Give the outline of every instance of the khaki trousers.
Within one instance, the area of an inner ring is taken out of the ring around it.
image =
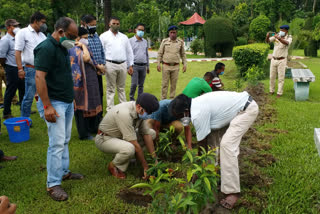
[[[167,99],[167,95],[169,84],[169,80],[170,82],[170,99],[172,99],[175,97],[176,87],[178,79],[179,71],[179,65],[173,66],[171,66],[163,64],[162,69],[162,96],[161,94],[162,100]]]
[[[135,153],[135,148],[133,144],[127,141],[121,139],[115,138],[108,136],[104,136],[96,135],[95,142],[97,148],[103,152],[108,153],[115,154],[115,156],[112,162],[117,168],[124,172],[127,170],[129,164],[131,159],[134,157]],[[142,147],[144,144],[143,136],[139,133],[137,133],[138,142]],[[155,139],[156,135],[154,130],[152,130],[152,139]]]
[[[283,89],[285,77],[285,72],[287,64],[287,59],[277,60],[273,59],[271,60],[270,71],[270,92],[272,93],[276,92],[275,91],[276,75],[278,74],[278,90],[277,94],[280,95],[284,94],[283,93]]]
[[[240,182],[238,161],[239,147],[242,137],[253,123],[258,115],[259,110],[258,106],[254,100],[252,102],[245,111],[241,111],[230,123],[229,127],[226,132],[223,136],[220,144],[221,180],[221,192],[226,193],[224,194],[239,193],[240,191]]]
[[[184,130],[184,128],[182,124],[179,120],[175,120],[177,121],[174,121],[168,124],[163,125],[163,124],[160,125],[160,129],[170,129],[170,126],[173,126],[175,129],[175,134],[178,135]],[[149,119],[146,121],[148,125],[152,130],[153,128],[153,127],[155,120],[151,119]]]
[[[111,109],[114,105],[115,88],[116,89],[117,88],[118,93],[119,103],[126,102],[125,86],[127,74],[127,63],[125,62],[121,64],[117,64],[106,61],[106,83],[107,81],[106,91],[107,111]]]

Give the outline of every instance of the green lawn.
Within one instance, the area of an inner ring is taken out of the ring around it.
[[[11,201],[18,204],[17,213],[138,213],[147,213],[148,209],[124,203],[117,197],[117,193],[123,188],[140,182],[141,167],[131,166],[127,174],[128,178],[124,181],[113,178],[107,171],[107,164],[113,157],[100,152],[96,147],[93,141],[79,141],[75,123],[72,132],[72,138],[70,144],[70,170],[84,174],[86,178],[81,181],[64,181],[62,185],[69,194],[69,200],[65,202],[54,202],[46,193],[46,152],[48,144],[47,129],[45,124],[37,114],[31,116],[33,127],[30,131],[31,139],[27,142],[15,144],[9,142],[7,130],[2,124],[0,140],[0,147],[6,154],[19,156],[19,160],[0,164],[6,168],[0,169],[0,195],[7,195]],[[313,141],[313,129],[320,126],[319,112],[320,106],[320,85],[316,82],[310,84],[310,101],[304,102],[295,102],[292,79],[287,79],[285,83],[284,95],[281,99],[272,98],[277,112],[277,122],[264,124],[256,128],[261,132],[270,128],[275,128],[289,131],[276,134],[272,141],[272,153],[277,159],[276,163],[262,170],[273,179],[273,183],[267,191],[267,206],[266,213],[320,213],[319,180],[320,160]],[[196,76],[201,77],[204,73],[213,69],[215,63],[209,62],[194,62],[188,64],[188,69],[186,73],[180,73],[177,89],[179,94],[191,78]],[[160,97],[161,87],[161,73],[156,71],[156,64],[151,64],[151,72],[147,77],[145,84],[145,91]],[[233,61],[226,61],[226,72],[221,78],[228,89],[235,90],[234,84],[235,74],[236,69]],[[312,58],[301,61],[310,67],[316,76],[320,75],[320,63],[318,59]],[[244,207],[239,209],[240,213],[254,212]],[[18,107],[14,106],[13,111],[14,115],[20,115]],[[127,78],[127,98],[129,93],[130,77]],[[266,88],[267,89],[269,80],[265,80]],[[37,110],[34,102],[33,110]]]

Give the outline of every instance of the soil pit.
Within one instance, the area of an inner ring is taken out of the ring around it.
[[[139,188],[134,188],[132,189],[128,188],[124,188],[126,189],[122,189],[118,194],[118,197],[123,200],[127,203],[136,205],[138,206],[142,206],[147,207],[152,201],[152,197],[149,195],[144,195],[144,191],[146,190]]]

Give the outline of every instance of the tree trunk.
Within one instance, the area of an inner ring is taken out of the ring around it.
[[[104,14],[105,26],[105,30],[108,30],[109,28],[109,23],[112,12],[111,5],[111,0],[104,0]]]
[[[314,0],[313,3],[313,8],[312,12],[315,13],[316,6],[316,2],[318,1]]]

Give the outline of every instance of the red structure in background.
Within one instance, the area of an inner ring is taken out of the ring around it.
[[[198,24],[202,25],[206,22],[197,12],[195,13],[194,13],[192,17],[185,21],[179,23],[182,25],[194,25]]]

